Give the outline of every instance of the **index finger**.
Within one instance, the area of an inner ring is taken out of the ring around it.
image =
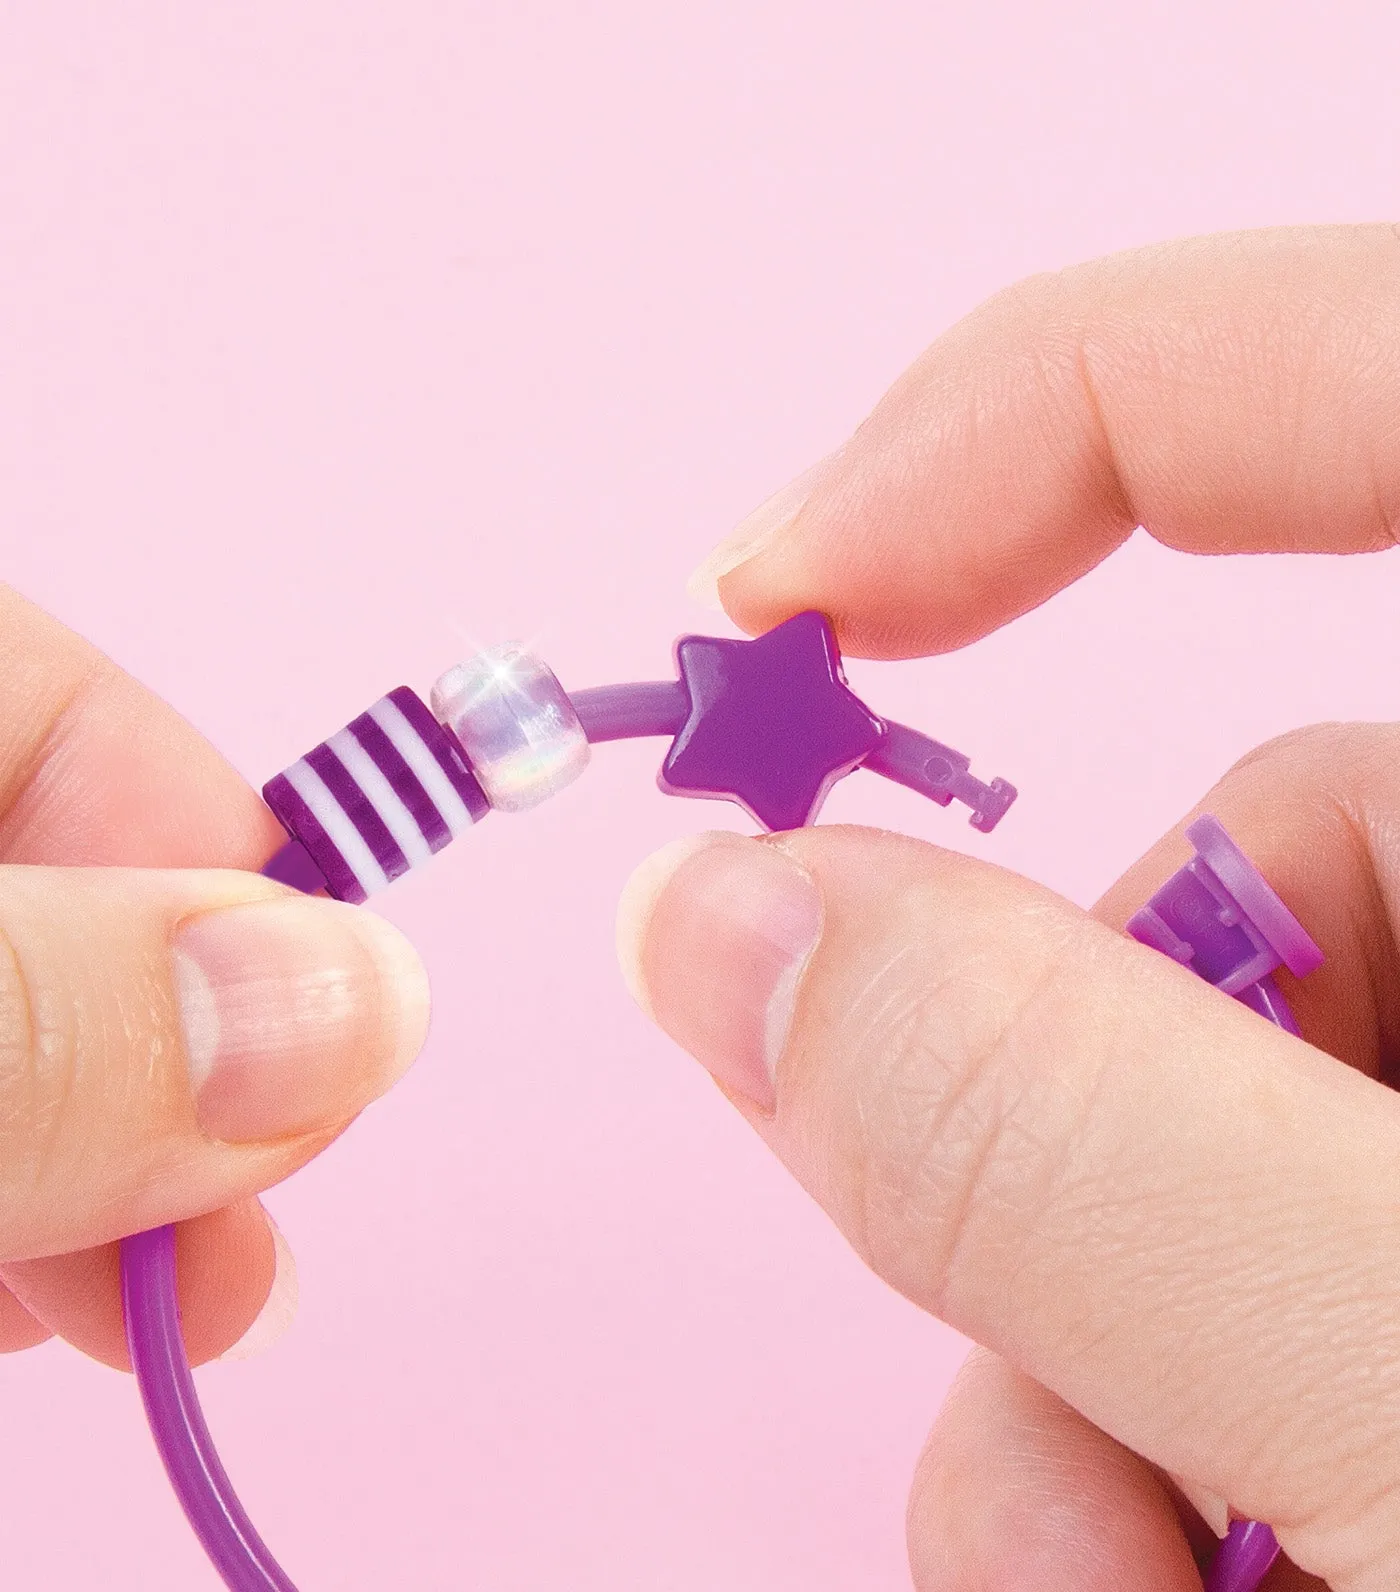
[[[1400,534],[1400,228],[1378,225],[1275,230],[1204,238],[1139,250],[1022,282],[989,301],[935,342],[901,378],[843,448],[755,512],[695,575],[695,590],[715,589],[739,625],[755,634],[808,607],[826,611],[852,654],[889,658],[952,650],[1027,611],[1092,568],[1141,525],[1160,542],[1189,552],[1362,552],[1392,547]]]
[[[99,866],[207,867],[258,869],[286,837],[252,788],[187,721],[86,642],[11,589],[0,584],[0,858],[6,862]]]

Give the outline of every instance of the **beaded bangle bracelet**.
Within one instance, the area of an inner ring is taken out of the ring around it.
[[[432,691],[432,712],[406,686],[396,689],[266,785],[263,797],[291,836],[287,850],[269,865],[273,877],[358,903],[423,861],[492,810],[525,811],[559,791],[584,771],[592,743],[635,737],[672,736],[658,782],[670,794],[726,797],[741,804],[766,830],[789,829],[811,823],[833,783],[862,765],[946,805],[955,798],[971,807],[973,827],[991,831],[1017,795],[1004,779],[985,784],[971,776],[966,755],[872,713],[846,685],[832,631],[822,615],[804,612],[752,642],[686,635],[676,645],[679,679],[582,690],[569,696],[548,668],[514,644],[483,653],[443,675]]]
[[[847,687],[832,630],[822,615],[804,612],[751,642],[689,635],[676,642],[677,679],[566,692],[546,666],[517,645],[491,649],[441,676],[431,694],[431,710],[406,686],[394,690],[265,785],[263,795],[289,837],[262,872],[297,889],[358,903],[423,862],[492,811],[527,811],[580,775],[594,743],[634,737],[671,737],[657,782],[669,794],[729,798],[768,830],[812,824],[832,785],[860,766],[943,804],[964,803],[975,829],[991,831],[1017,796],[1006,780],[979,781],[963,753],[875,714]],[[252,1526],[221,1464],[199,1404],[184,1347],[177,1300],[174,1229],[166,1227],[128,1237],[122,1243],[122,1288],[128,1343],[146,1414],[175,1493],[210,1559],[232,1592],[297,1592]],[[1297,1028],[1271,974],[1281,963],[1300,975],[1322,960],[1316,946],[1215,820],[1202,818],[1188,832],[1199,852],[1129,924],[1129,931],[1296,1034]],[[1253,1592],[1278,1549],[1269,1528],[1235,1521],[1214,1566],[1209,1592]]]

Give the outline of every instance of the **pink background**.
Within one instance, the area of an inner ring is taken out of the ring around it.
[[[0,5],[0,514],[7,576],[172,700],[258,782],[401,680],[423,688],[474,641],[532,638],[571,684],[662,674],[673,634],[707,621],[683,599],[683,575],[736,516],[841,439],[919,347],[989,292],[1023,274],[1166,236],[1275,223],[1395,217],[1400,186],[1392,3],[796,3],[521,3],[86,4]],[[659,746],[605,748],[587,779],[530,819],[500,818],[385,900],[435,974],[436,1028],[422,1064],[330,1154],[269,1199],[300,1257],[304,1308],[290,1336],[264,1360],[209,1369],[201,1381],[227,1460],[255,1517],[302,1586],[794,1592],[905,1587],[901,1518],[908,1471],[965,1344],[871,1280],[695,1069],[634,1012],[612,964],[612,907],[628,867],[664,839],[738,814],[661,799],[650,784]],[[828,809],[998,858],[1087,902],[1249,745],[1296,722],[1396,712],[1400,563],[1187,561],[1138,542],[1076,590],[964,657],[852,669],[875,704],[965,748],[1025,793],[996,837],[866,777],[847,782]],[[128,1382],[54,1345],[1,1363],[0,1560],[6,1585],[184,1591],[216,1584],[167,1494]]]

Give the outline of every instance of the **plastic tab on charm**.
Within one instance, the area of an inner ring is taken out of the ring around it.
[[[1127,933],[1187,966],[1227,994],[1238,996],[1282,965],[1299,978],[1321,965],[1323,954],[1292,913],[1214,817],[1205,814],[1188,827],[1186,835],[1198,854],[1174,875],[1127,924]]]
[[[488,649],[445,673],[434,686],[430,698],[435,715],[457,736],[492,807],[513,812],[529,810],[574,781],[589,762],[589,741],[569,698],[550,668],[522,647],[513,643]]]
[[[1004,779],[995,778],[988,784],[971,775],[969,757],[898,723],[886,722],[886,736],[865,761],[866,767],[946,807],[955,798],[971,808],[970,824],[981,832],[991,832],[1017,797],[1017,789]]]

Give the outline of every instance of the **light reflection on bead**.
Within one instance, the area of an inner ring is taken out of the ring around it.
[[[509,643],[484,651],[444,674],[432,688],[431,703],[435,716],[456,734],[492,807],[505,811],[523,811],[534,807],[576,779],[588,762],[590,744],[568,697],[550,669],[517,643]]]

